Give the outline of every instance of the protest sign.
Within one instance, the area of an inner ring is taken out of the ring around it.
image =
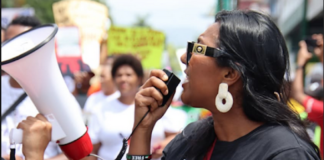
[[[109,29],[108,34],[109,35],[108,40],[108,54],[125,54],[129,53],[137,55],[141,60],[142,64],[145,69],[161,68],[161,61],[163,50],[164,50],[165,36],[162,32],[157,31],[147,28],[137,27],[139,28],[125,28],[113,26]]]
[[[100,3],[94,1],[86,0],[70,0],[66,1],[60,1],[53,4],[53,10],[55,22],[59,27],[66,26],[77,26],[81,34],[81,44],[82,56],[83,62],[87,63],[93,70],[99,66],[100,48],[100,44],[104,37],[107,36],[106,28],[106,24],[108,19],[108,10],[106,6]]]
[[[59,27],[58,31],[55,38],[55,49],[57,60],[63,75],[69,75],[71,76],[74,72],[81,71],[82,69],[83,62],[81,57],[80,34],[78,27]]]
[[[88,0],[71,0],[67,1],[60,1],[53,4],[53,10],[55,22],[58,26],[77,26],[80,30],[82,37],[82,41],[91,41],[95,40],[99,42],[101,41],[106,32],[106,24],[108,16],[108,10],[106,6],[97,2],[92,1]]]

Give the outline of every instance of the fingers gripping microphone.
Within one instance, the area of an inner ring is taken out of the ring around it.
[[[1,53],[1,68],[5,71],[17,81],[25,91],[31,99],[40,113],[46,116],[48,120],[52,125],[52,140],[58,142],[61,149],[69,159],[78,160],[90,154],[92,150],[92,144],[85,125],[84,125],[82,117],[81,109],[77,101],[69,91],[60,72],[54,51],[54,38],[58,30],[57,26],[54,24],[47,24],[27,31],[2,44]],[[17,144],[22,142],[22,130],[18,129],[12,130],[10,138]]]

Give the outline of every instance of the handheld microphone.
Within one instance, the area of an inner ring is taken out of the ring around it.
[[[175,91],[180,82],[180,79],[176,76],[170,71],[166,69],[163,69],[163,71],[167,74],[168,78],[168,80],[166,81],[164,81],[168,88],[168,92],[169,91],[167,95],[163,95],[163,101],[161,106],[160,107],[164,106],[168,100],[169,100],[171,96]],[[159,89],[158,90],[162,93]]]

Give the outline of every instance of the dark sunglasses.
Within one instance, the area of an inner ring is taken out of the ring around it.
[[[187,62],[186,64],[188,65],[190,60],[193,53],[201,54],[207,56],[216,58],[223,55],[229,55],[225,52],[220,50],[221,49],[209,47],[206,45],[201,44],[191,41],[193,42],[188,42],[187,49]]]

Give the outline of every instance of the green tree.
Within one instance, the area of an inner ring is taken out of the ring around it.
[[[54,18],[52,7],[53,3],[60,1],[61,0],[26,0],[26,4],[22,7],[27,7],[34,8],[36,17],[43,23],[55,23]]]
[[[132,25],[135,27],[144,27],[151,28],[149,24],[147,23],[147,19],[149,16],[150,15],[146,15],[144,16],[137,16],[136,18],[136,22]]]
[[[52,4],[61,0],[1,0],[1,4],[2,8],[22,8],[20,7],[33,8],[35,11],[35,16],[43,23],[54,23],[54,18],[52,8]]]

